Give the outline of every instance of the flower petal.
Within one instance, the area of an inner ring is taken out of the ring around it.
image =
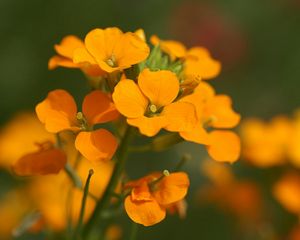
[[[78,64],[81,63],[88,63],[93,65],[97,64],[96,60],[93,57],[87,50],[85,47],[81,47],[74,50],[73,59],[74,63]]]
[[[179,81],[174,73],[170,71],[164,70],[153,72],[148,69],[144,69],[140,74],[138,78],[138,84],[145,96],[147,96],[151,103],[158,107],[162,107],[167,105],[173,102],[177,96],[179,91]]]
[[[124,206],[126,211],[126,212],[131,219],[133,221],[139,224],[141,224],[145,226],[151,226],[160,222],[165,218],[166,214],[166,210],[159,205],[155,200],[149,201],[133,201],[131,197],[132,196],[127,196],[125,200]]]
[[[151,137],[157,134],[162,128],[166,126],[167,122],[167,120],[164,116],[160,116],[150,117],[142,116],[138,118],[128,118],[127,121],[128,124],[139,128],[140,132],[144,135]]]
[[[200,144],[208,145],[210,142],[209,135],[202,125],[203,124],[199,123],[190,131],[186,131],[180,132],[180,136],[186,140],[189,141],[194,142]]]
[[[57,53],[62,56],[67,58],[72,59],[73,57],[74,50],[77,48],[84,47],[84,44],[82,40],[76,36],[72,35],[67,35],[69,36],[64,37],[61,42],[60,44],[56,44],[54,47]]]
[[[13,166],[13,170],[17,175],[24,176],[42,175],[49,174],[57,174],[63,168],[67,161],[66,155],[61,150],[57,149],[49,149],[47,150],[43,150],[36,152],[28,154],[20,158]]]
[[[232,102],[230,97],[226,95],[216,95],[215,97],[210,100],[207,104],[205,108],[205,114],[207,118],[211,118],[212,120],[210,125],[213,127],[218,128],[230,128],[234,127],[239,123],[240,119],[240,115],[233,110],[231,106]]]
[[[241,147],[240,138],[234,133],[230,131],[223,131],[217,130],[210,133],[209,132],[210,144],[206,147],[209,154],[214,160],[222,162],[230,162],[230,163],[234,162],[239,159]]]
[[[181,200],[186,196],[188,189],[190,182],[189,184],[189,179],[187,174],[183,172],[175,172],[177,173],[172,173],[168,176],[165,176],[160,182],[159,181],[155,187],[156,190],[152,193],[157,202],[161,205],[166,205],[177,202],[177,201]]]
[[[116,138],[108,131],[104,129],[100,129],[90,132],[80,132],[77,136],[75,142],[75,146],[78,151],[86,158],[92,162],[96,163],[99,161],[103,161],[110,160],[114,154],[117,148],[118,143],[117,142]]]
[[[48,69],[51,70],[52,70],[60,66],[62,67],[71,68],[78,68],[78,65],[73,62],[72,59],[67,58],[63,57],[56,55],[58,56],[54,56],[51,58],[50,59],[48,63]]]
[[[131,192],[131,196],[133,201],[150,201],[154,199],[152,198],[148,184],[148,182],[146,181],[141,181],[140,185],[137,186],[133,188]]]
[[[172,61],[173,61],[177,58],[183,58],[186,54],[186,50],[185,46],[181,43],[177,41],[171,40],[160,40],[156,35],[152,35],[154,36],[151,36],[150,40],[153,45],[160,45],[161,50],[169,55]]]
[[[195,127],[197,120],[194,105],[184,102],[175,102],[165,107],[161,115],[166,117],[167,121],[167,125],[165,128],[166,130],[171,131],[179,132],[184,131],[190,131]]]
[[[84,115],[87,119],[89,124],[92,125],[99,123],[103,123],[111,121],[116,119],[119,115],[119,113],[111,100],[108,95],[99,90],[95,90],[90,93],[85,97],[83,102],[82,109]]]
[[[187,56],[188,54],[187,59],[185,62],[185,73],[187,76],[196,75],[203,79],[207,80],[210,79],[214,78],[219,74],[221,70],[221,66],[220,62],[213,59],[207,49],[199,47],[196,47],[189,50]]]
[[[145,112],[148,105],[148,100],[147,100],[133,80],[125,79],[126,80],[121,80],[115,87],[114,92],[112,96],[116,107],[120,113],[129,118],[135,118],[143,116]]]
[[[60,90],[55,90],[48,93],[47,98],[36,106],[36,112],[38,117],[41,122],[45,124],[45,127],[47,131],[55,133],[59,132],[63,130],[72,129],[76,124],[76,119],[77,107],[75,101],[71,95],[67,91],[59,89]]]

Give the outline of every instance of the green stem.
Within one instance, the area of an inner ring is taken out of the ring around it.
[[[81,208],[78,223],[75,232],[75,239],[81,239],[80,236],[80,234],[82,230],[84,216],[86,204],[87,199],[89,191],[89,187],[91,178],[94,173],[95,172],[91,169],[90,168],[89,172],[84,189],[84,191],[83,195]]]
[[[129,240],[136,240],[137,238],[138,228],[138,224],[134,222],[132,222],[131,233],[130,231],[130,236]]]
[[[94,211],[84,228],[83,232],[85,239],[89,239],[90,234],[91,235],[94,225],[101,217],[101,215],[109,203],[109,202],[114,191],[118,183],[124,168],[128,153],[128,146],[133,136],[133,132],[134,128],[128,126],[119,146],[118,150],[116,154],[116,161],[113,173],[102,197],[97,203]]]
[[[64,169],[65,169],[65,170],[67,174],[71,179],[73,183],[76,188],[82,189],[82,183],[80,178],[72,167],[69,162],[67,162]]]

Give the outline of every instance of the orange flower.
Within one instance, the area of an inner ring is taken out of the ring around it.
[[[123,33],[119,28],[113,27],[114,28],[99,29],[95,29],[91,31],[87,34],[85,38],[84,47],[81,47],[75,50],[73,59],[75,63],[88,63],[93,65],[97,64],[100,68],[106,72],[110,73],[116,71],[120,71],[128,68],[135,64],[140,63],[148,57],[149,53],[149,48],[145,42],[140,38],[140,33],[136,34],[131,32]]]
[[[150,226],[158,223],[164,219],[166,215],[166,206],[181,200],[186,196],[189,185],[189,181],[188,177],[185,173],[181,172],[173,173],[167,176],[163,176],[159,173],[153,173],[147,176],[132,182],[127,183],[125,187],[131,189],[131,194],[125,198],[125,209],[129,217],[135,222],[141,224],[145,226]]]
[[[153,45],[159,45],[162,51],[166,53],[170,56],[171,60],[173,61],[178,58],[182,58],[186,56],[186,47],[181,43],[177,41],[171,40],[160,40],[156,35],[152,35],[154,36],[151,36],[150,40]]]
[[[133,80],[127,79],[120,81],[116,86],[113,95],[113,99],[117,108],[121,114],[127,117],[128,124],[138,127],[141,133],[148,136],[153,136],[159,132],[163,128],[169,131],[184,131],[192,128],[195,123],[195,111],[193,105],[189,103],[179,102],[174,102],[179,92],[179,82],[175,74],[170,71],[164,70],[152,72],[148,69],[144,69],[138,77],[138,85]]]
[[[293,131],[291,121],[285,117],[279,116],[274,118],[268,123],[258,119],[248,119],[243,122],[241,126],[241,134],[243,142],[243,155],[247,161],[256,166],[264,168],[278,165],[282,165],[286,161],[287,151],[289,144],[290,139],[292,140],[291,135]]]
[[[277,200],[281,203],[286,210],[299,216],[300,212],[300,197],[299,199],[300,191],[300,176],[297,174],[293,172],[289,172],[282,176],[280,180],[275,184],[273,190],[273,194]]]
[[[14,172],[18,175],[23,176],[39,175],[52,174],[56,174],[63,168],[67,161],[66,156],[63,151],[54,147],[52,142],[45,142],[41,144],[37,144],[39,148],[36,152],[30,153],[22,157],[15,162],[12,167]]]
[[[70,35],[63,38],[60,44],[55,45],[54,47],[58,55],[54,56],[49,60],[48,67],[50,70],[54,69],[59,66],[63,67],[72,68],[79,68],[88,75],[93,76],[99,76],[104,74],[104,72],[100,69],[98,65],[94,64],[78,64],[73,62],[73,54],[75,49],[84,47],[84,44],[82,40],[77,37],[73,35]]]
[[[213,59],[210,55],[209,51],[206,49],[202,47],[192,47],[187,53],[186,58],[184,64],[184,74],[186,79],[185,82],[192,79],[196,81],[200,79],[207,80],[214,78],[218,76],[221,70],[221,63],[218,61]]]
[[[113,135],[109,131],[102,129],[92,130],[93,125],[114,120],[118,117],[118,113],[110,99],[107,95],[100,91],[96,90],[88,94],[83,101],[82,110],[84,112],[77,112],[77,107],[75,101],[71,95],[64,90],[54,90],[49,93],[46,99],[36,106],[36,113],[41,122],[45,124],[46,130],[53,133],[57,133],[65,130],[80,131],[77,136],[75,142],[75,146],[80,153],[89,160],[94,162],[111,159],[117,147],[117,141]]]
[[[197,117],[197,123],[194,128],[189,131],[181,131],[180,135],[186,140],[206,145],[209,155],[214,159],[218,161],[233,162],[238,159],[240,152],[240,141],[238,136],[233,132],[226,130],[217,130],[208,133],[205,128],[210,127],[223,129],[235,127],[240,122],[240,115],[233,111],[231,107],[232,103],[230,97],[225,95],[216,95],[212,87],[210,87],[207,83],[201,82],[196,88],[193,94],[186,96],[179,100],[182,102],[188,102],[195,105]]]

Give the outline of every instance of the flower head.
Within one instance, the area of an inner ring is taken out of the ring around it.
[[[185,173],[181,172],[177,172],[162,177],[162,173],[153,173],[138,180],[127,183],[125,187],[131,189],[131,194],[125,198],[125,209],[129,217],[135,222],[141,224],[145,226],[150,226],[155,224],[161,221],[165,218],[166,214],[166,209],[168,205],[175,203],[182,199],[186,196],[189,185],[189,181],[188,177]]]
[[[113,94],[113,99],[116,106],[120,113],[127,117],[127,122],[131,125],[138,127],[143,135],[153,136],[159,132],[163,128],[169,131],[180,131],[191,128],[195,122],[195,111],[193,105],[189,103],[179,102],[174,101],[179,93],[179,82],[175,74],[170,71],[164,70],[153,72],[148,69],[144,69],[138,77],[138,84],[129,79],[123,80],[118,83]]]
[[[92,127],[96,124],[108,122],[114,120],[118,117],[118,113],[110,99],[109,96],[98,90],[96,90],[88,94],[85,98],[82,105],[82,112],[77,112],[77,107],[75,101],[71,95],[64,90],[54,90],[49,93],[46,99],[36,106],[36,113],[41,122],[45,124],[45,128],[50,132],[57,133],[66,130],[71,130],[79,133],[78,134],[75,141],[75,145],[79,152],[88,159],[92,161],[106,160],[111,158],[117,147],[117,142],[114,136],[110,132],[105,129],[92,130]]]
[[[119,28],[113,27],[114,28],[99,29],[95,29],[91,31],[86,35],[84,43],[84,47],[81,47],[75,50],[74,55],[74,63],[88,63],[93,65],[96,64],[104,71],[110,73],[116,71],[120,71],[130,67],[135,64],[141,62],[147,58],[149,54],[149,48],[145,42],[140,37],[140,31],[137,36],[137,34],[130,32],[123,33]]]

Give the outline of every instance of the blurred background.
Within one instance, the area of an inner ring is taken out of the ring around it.
[[[188,47],[199,45],[208,48],[214,57],[222,62],[223,69],[221,75],[211,82],[216,88],[218,92],[230,95],[234,103],[234,107],[244,118],[253,117],[267,119],[280,114],[291,115],[300,105],[300,0],[201,0],[148,0],[143,1],[133,0],[53,0],[49,1],[31,0],[24,1],[10,0],[0,0],[0,7],[0,100],[0,122],[2,126],[18,112],[26,110],[33,110],[37,102],[41,101],[49,91],[58,88],[68,89],[80,102],[89,89],[80,71],[60,68],[50,72],[47,68],[48,60],[54,53],[53,45],[59,42],[65,35],[74,34],[83,38],[87,32],[96,27],[118,26],[125,31],[133,31],[142,27],[148,37],[155,33],[163,39],[175,39],[181,41]],[[268,212],[257,232],[253,233],[251,225],[246,219],[247,224],[241,224],[240,218],[211,201],[201,201],[208,195],[202,190],[209,180],[200,170],[200,165],[206,157],[205,151],[199,146],[184,143],[169,151],[160,154],[146,155],[147,163],[140,161],[141,155],[134,156],[128,167],[129,173],[134,178],[141,176],[148,171],[169,168],[174,161],[178,161],[184,153],[190,153],[193,159],[184,167],[190,173],[192,183],[188,199],[189,203],[186,220],[180,220],[176,216],[168,218],[162,223],[150,228],[139,228],[139,239],[205,239],[209,240],[220,239],[284,239],[297,222],[297,215],[288,213],[272,196],[271,188],[274,181],[281,170],[275,169],[259,169],[247,164],[242,160],[230,167],[230,171],[235,173],[237,179],[253,183],[258,187],[262,201]],[[18,183],[4,170],[0,171],[0,199]],[[123,227],[130,222],[125,218]],[[0,224],[6,220],[0,217]],[[232,198],[237,193],[232,191]],[[241,189],[249,189],[242,186]]]

